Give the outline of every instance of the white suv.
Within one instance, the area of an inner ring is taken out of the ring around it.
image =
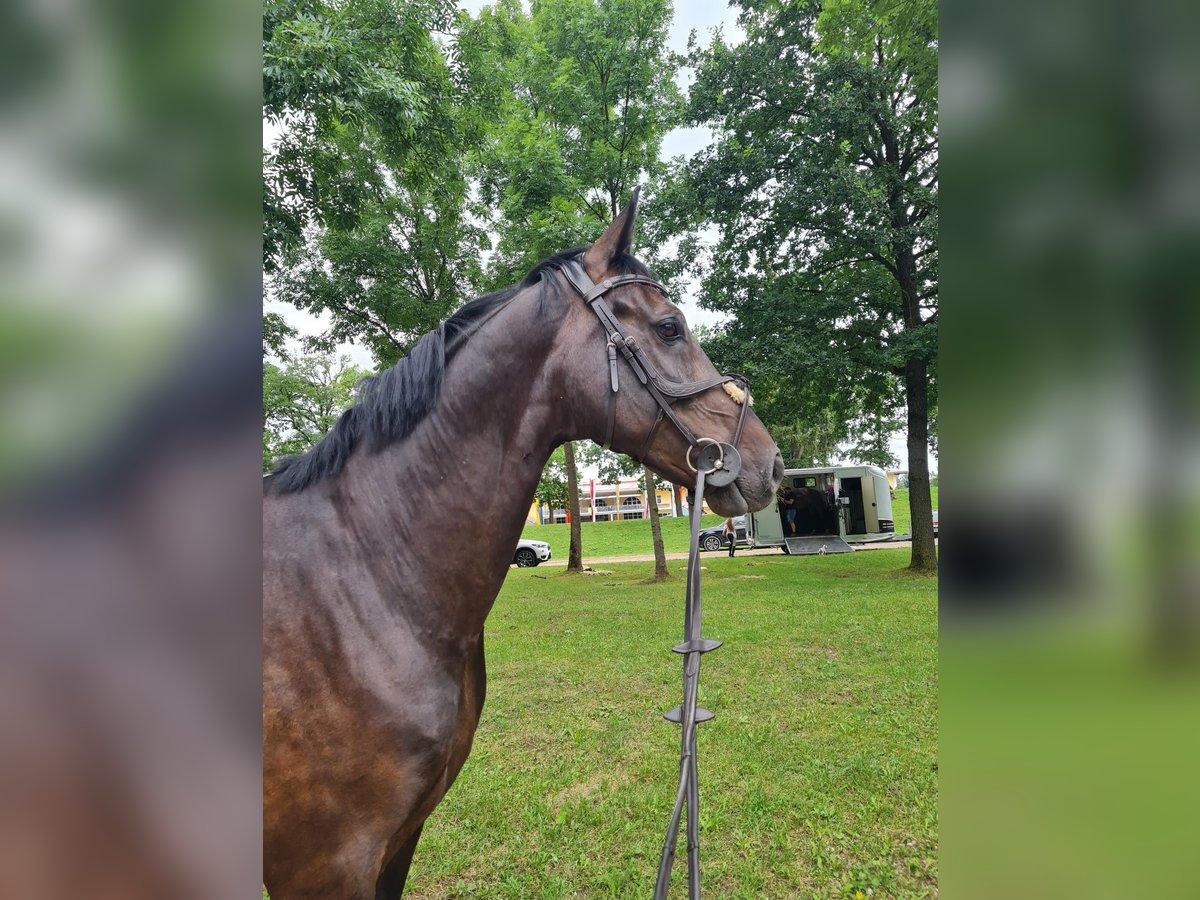
[[[534,567],[550,559],[552,555],[550,545],[545,542],[521,539],[518,543],[512,562],[519,567]]]

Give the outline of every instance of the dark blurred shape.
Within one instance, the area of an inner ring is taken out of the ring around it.
[[[223,897],[244,895],[259,879],[261,607],[259,599],[261,410],[255,391],[261,350],[251,321],[223,322],[204,333],[138,408],[131,425],[112,446],[100,449],[84,466],[25,494],[0,520],[0,573],[4,626],[0,631],[0,825],[0,897]]]
[[[261,295],[256,289],[242,311],[223,314],[178,348],[170,368],[162,373],[158,382],[145,387],[124,414],[116,417],[111,437],[71,467],[19,487],[8,505],[35,520],[50,522],[102,508],[111,508],[138,488],[161,461],[195,452],[209,437],[232,433],[250,419],[261,418],[261,401],[254,391],[261,376],[260,324],[255,315],[261,304]]]
[[[1195,46],[1199,13],[1195,4],[1154,3],[1132,7],[1093,3],[951,4],[941,5],[943,288],[947,311],[941,324],[941,473],[956,520],[988,522],[959,541],[948,531],[943,559],[943,610],[989,608],[989,617],[946,616],[942,633],[942,883],[948,896],[1039,898],[1063,895],[1122,898],[1191,891],[1194,838],[1200,831],[1200,682],[1197,671],[1200,628],[1200,353],[1194,265],[1200,246],[1200,58]]]
[[[43,2],[18,0],[0,11],[0,407],[0,896],[18,898],[224,898],[254,895],[260,888],[260,690],[259,509],[261,453],[259,310],[258,278],[261,204],[260,22],[257,8],[221,0],[207,4]]]
[[[955,624],[957,616],[1011,615],[1022,608],[1035,608],[1049,597],[1058,602],[1065,602],[1082,576],[1077,541],[1071,534],[1071,516],[1056,505],[1040,505],[1033,499],[1015,509],[965,490],[954,502],[966,512],[961,519],[955,518],[953,532],[943,546],[941,578],[940,618],[943,624]]]

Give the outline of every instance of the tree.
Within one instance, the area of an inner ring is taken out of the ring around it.
[[[544,468],[536,493],[536,498],[539,503],[548,505],[551,510],[566,507],[568,495],[566,476],[566,470],[563,447],[558,447],[552,453]]]
[[[570,574],[582,574],[583,568],[580,548],[580,516],[576,468],[573,456],[573,444],[568,442],[553,451],[543,470],[537,493],[538,500],[549,505],[551,510],[566,507],[570,521],[571,541],[566,572]]]
[[[647,496],[648,508],[648,515],[650,520],[655,559],[655,580],[663,580],[669,577],[658,509],[656,489],[659,485],[657,480],[646,466],[642,466],[642,484]]]
[[[369,348],[382,368],[394,364],[416,341],[477,292],[481,279],[479,251],[487,236],[467,219],[462,204],[467,187],[453,182],[454,173],[447,173],[440,185],[414,183],[398,186],[362,202],[357,224],[348,229],[333,227],[311,231],[304,242],[285,257],[285,267],[276,273],[272,285],[276,297],[299,308],[330,314],[331,326],[323,336],[306,340],[309,349],[330,353],[341,342],[355,341]]]
[[[384,156],[393,166],[419,168],[438,157],[453,132],[450,105],[452,84],[442,51],[430,32],[450,30],[456,4],[449,0],[267,0],[263,10],[263,113],[265,122],[281,133],[264,155],[264,268],[269,274],[279,268],[284,254],[300,244],[309,226],[353,228],[359,220],[362,203],[385,178],[374,162]]]
[[[733,322],[711,342],[719,366],[745,369],[768,398],[764,418],[770,425],[816,420],[837,425],[827,434],[851,441],[878,461],[889,429],[902,418],[907,424],[913,529],[912,569],[936,572],[928,473],[931,417],[937,414],[937,9],[931,0],[842,0],[780,4],[771,0],[738,0],[746,42],[730,48],[718,36],[709,48],[692,50],[698,75],[689,100],[692,121],[715,128],[717,141],[688,165],[674,196],[677,206],[720,226],[720,238],[701,267],[706,305],[733,315]]]
[[[574,442],[568,442],[563,445],[565,469],[567,478],[567,492],[570,527],[570,540],[567,573],[580,573],[584,570],[582,564],[580,508],[577,470],[574,449]]]
[[[584,454],[587,461],[596,466],[601,480],[616,482],[624,477],[639,477],[642,489],[646,492],[648,510],[647,515],[650,522],[655,561],[655,580],[662,580],[670,577],[666,559],[657,504],[656,490],[661,487],[672,487],[666,482],[659,481],[648,468],[627,456],[608,451],[594,444],[590,444]]]
[[[535,0],[527,14],[519,0],[502,0],[463,24],[456,44],[463,92],[475,98],[475,120],[484,124],[485,139],[474,153],[472,171],[478,179],[481,211],[499,237],[488,275],[493,288],[512,283],[541,260],[562,249],[591,242],[616,215],[637,183],[660,170],[658,159],[662,138],[678,120],[682,101],[673,79],[678,62],[665,46],[673,9],[667,0]],[[565,455],[572,525],[569,571],[581,558],[575,447],[568,444]]]
[[[263,407],[264,413],[263,458],[264,471],[270,471],[278,457],[304,452],[327,433],[343,410],[353,404],[356,384],[369,373],[350,364],[347,358],[311,355],[299,357],[280,366],[265,361],[263,376]]]
[[[289,325],[279,313],[269,312],[263,315],[263,356],[272,355],[279,359],[286,361],[289,357],[287,346],[288,340],[297,338],[298,334],[295,328]]]
[[[668,0],[538,0],[527,14],[518,0],[502,0],[463,26],[457,43],[465,92],[475,98],[477,120],[487,123],[485,140],[475,152],[473,172],[479,178],[481,205],[500,237],[490,268],[495,286],[511,283],[547,255],[591,241],[617,215],[636,183],[661,171],[658,155],[663,136],[679,121],[683,101],[673,80],[679,61],[665,47],[673,10]]]
[[[774,419],[775,423],[771,431],[787,467],[808,467],[828,464],[838,452],[838,436],[843,432],[829,410],[819,410],[817,415],[812,417],[798,417],[790,421]]]
[[[342,341],[365,343],[380,364],[389,365],[480,288],[479,250],[489,246],[485,233],[470,220],[464,158],[475,137],[474,125],[452,77],[450,54],[434,33],[450,33],[456,8],[450,0],[271,0],[264,12],[264,119],[280,133],[264,158],[264,266],[274,298],[331,317],[328,333],[305,341],[307,349],[329,352]]]

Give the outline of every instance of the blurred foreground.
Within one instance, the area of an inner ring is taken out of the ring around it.
[[[0,14],[4,67],[0,111],[0,497],[0,896],[16,898],[224,898],[254,896],[260,877],[260,698],[259,508],[261,439],[258,251],[260,230],[259,23],[254,7],[136,3],[115,7],[19,0]]]
[[[1200,354],[1200,315],[1192,266],[1200,249],[1200,61],[1195,52],[1195,6],[1152,4],[1134,11],[1090,4],[958,5],[942,6],[944,255],[942,442],[945,484],[941,611],[941,826],[945,896],[1126,898],[1194,893],[1200,817],[1200,553]]]

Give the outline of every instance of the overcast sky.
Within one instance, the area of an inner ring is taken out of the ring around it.
[[[680,53],[686,53],[689,35],[694,29],[703,44],[710,42],[712,29],[720,27],[727,43],[737,44],[745,34],[736,22],[736,12],[718,2],[691,2],[680,0],[677,4],[668,42],[671,49]],[[665,135],[660,155],[663,160],[681,155],[689,158],[711,141],[711,131],[706,128],[679,128]],[[278,312],[303,334],[320,333],[328,327],[328,317],[318,317],[287,304],[268,301],[265,308]],[[681,307],[691,325],[702,323],[711,325],[720,322],[723,317],[703,309],[696,302],[699,285],[695,283],[681,285]],[[364,348],[349,344],[340,346],[339,352],[349,356],[354,363],[365,368],[374,368],[374,361]],[[903,434],[897,434],[890,440],[890,451],[899,459],[899,469],[907,469],[907,453]],[[483,0],[463,0],[459,6],[474,15],[487,3]],[[685,93],[691,81],[691,72],[683,69],[676,80]],[[937,459],[930,458],[931,471],[937,472]],[[269,143],[274,135],[264,132],[264,141]]]

